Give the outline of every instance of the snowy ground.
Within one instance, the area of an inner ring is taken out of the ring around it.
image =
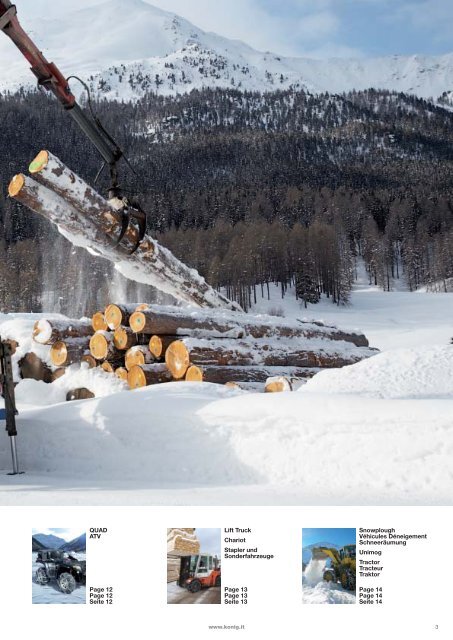
[[[59,589],[55,580],[46,585],[41,585],[36,582],[35,575],[37,568],[43,565],[36,562],[37,552],[32,553],[32,604],[86,604],[86,585],[79,586],[70,594],[64,594]],[[78,553],[70,552],[73,556],[80,560],[86,560],[86,554],[82,553]]]
[[[355,593],[345,590],[340,584],[336,584],[332,582],[327,582],[323,580],[323,575],[326,564],[326,560],[311,560],[304,571],[302,579],[303,604],[355,604],[356,600]]]
[[[221,604],[221,587],[216,587],[206,588],[196,593],[192,593],[186,589],[181,587],[176,583],[167,583],[167,604]]]
[[[281,394],[245,393],[210,384],[184,383],[160,385],[132,392],[126,391],[86,401],[39,406],[25,406],[24,397],[34,398],[43,391],[43,383],[23,382],[17,388],[20,408],[18,445],[21,463],[27,474],[15,477],[0,475],[0,504],[381,504],[453,504],[453,347],[449,343],[453,330],[451,316],[453,294],[410,293],[401,291],[386,293],[361,283],[352,295],[352,305],[341,309],[325,301],[305,311],[293,298],[286,298],[283,306],[275,289],[270,303],[263,301],[261,306],[284,307],[285,315],[321,319],[341,327],[362,329],[372,344],[384,352],[366,361],[340,370],[322,372],[297,392]],[[6,436],[1,434],[0,469],[8,470],[10,465]]]

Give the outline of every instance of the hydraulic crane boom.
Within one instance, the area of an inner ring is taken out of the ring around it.
[[[0,28],[14,43],[31,65],[31,70],[37,78],[38,84],[54,94],[60,103],[68,112],[96,147],[104,160],[109,165],[112,183],[111,188],[111,196],[117,195],[118,186],[116,164],[123,155],[122,151],[112,138],[96,123],[89,119],[78,104],[75,97],[71,91],[68,82],[54,63],[48,61],[21,26],[17,17],[16,6],[8,0],[0,0]]]

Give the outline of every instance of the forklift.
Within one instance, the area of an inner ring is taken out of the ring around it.
[[[199,592],[202,588],[217,587],[221,587],[221,576],[220,561],[218,557],[210,554],[194,555],[181,557],[180,572],[178,583],[180,587],[186,588],[193,593]]]

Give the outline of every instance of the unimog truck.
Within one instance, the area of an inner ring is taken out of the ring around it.
[[[36,561],[41,565],[36,571],[35,577],[38,584],[45,585],[52,581],[56,581],[61,592],[68,594],[72,593],[78,585],[86,585],[86,561],[81,561],[67,553],[60,550],[49,549],[39,550]]]

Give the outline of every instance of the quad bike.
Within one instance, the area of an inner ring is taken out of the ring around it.
[[[37,584],[45,585],[55,579],[61,591],[66,594],[72,593],[78,585],[86,584],[86,561],[81,561],[65,552],[58,550],[40,550],[37,556],[37,562],[43,565],[37,568],[35,576]]]

